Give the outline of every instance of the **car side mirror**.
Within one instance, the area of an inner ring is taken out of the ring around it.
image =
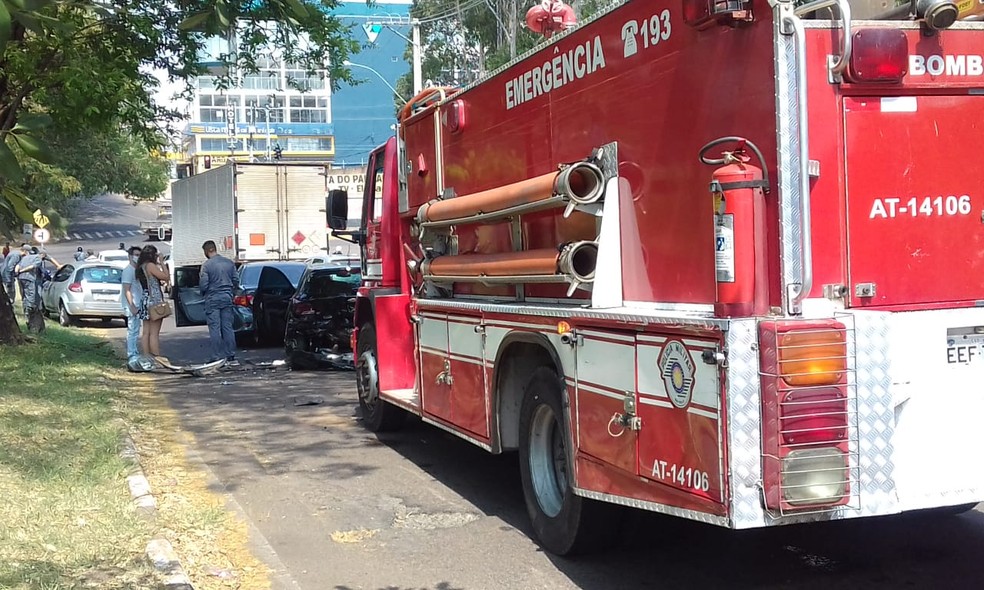
[[[334,230],[345,230],[348,222],[348,196],[347,191],[339,189],[334,189],[329,191],[326,201],[326,207],[327,223],[330,228]]]

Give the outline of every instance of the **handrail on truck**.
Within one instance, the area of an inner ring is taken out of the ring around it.
[[[832,76],[839,79],[847,67],[853,48],[851,34],[851,11],[847,0],[817,0],[792,9],[786,2],[779,2],[780,30],[784,35],[793,35],[796,43],[797,118],[799,147],[798,152],[800,178],[801,274],[799,286],[792,284],[787,286],[787,312],[800,314],[802,300],[808,296],[813,286],[812,234],[809,161],[808,97],[807,87],[806,46],[805,30],[800,16],[837,5],[842,22],[843,34],[841,54],[828,60],[828,68]]]
[[[832,56],[833,60],[828,63],[829,71],[835,76],[841,76],[848,66],[853,49],[852,20],[850,4],[847,0],[815,0],[793,9],[794,14],[799,17],[836,5],[841,17],[843,32],[841,43],[841,51],[839,56]]]

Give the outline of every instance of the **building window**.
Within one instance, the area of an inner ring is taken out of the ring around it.
[[[249,90],[279,90],[282,86],[280,79],[279,73],[271,71],[268,72],[264,71],[257,74],[246,75],[243,79],[243,88]]]
[[[308,152],[319,151],[323,152],[332,150],[332,138],[328,137],[287,137],[279,139],[284,151],[293,152]]]
[[[207,94],[200,94],[199,99],[200,121],[208,123],[218,123],[225,122],[226,118],[225,110],[229,104],[237,106],[237,113],[236,118],[240,121],[240,115],[238,107],[241,99],[237,96],[231,96]]]
[[[222,152],[229,151],[229,144],[227,140],[222,138],[201,138],[201,150],[204,152]]]
[[[290,96],[290,121],[302,123],[324,123],[328,121],[327,102],[327,97],[305,96]]]
[[[210,123],[219,123],[225,121],[224,109],[202,108],[200,111],[200,116],[199,118],[201,122]]]
[[[309,75],[306,71],[297,69],[288,69],[286,72],[286,79],[293,86],[303,91],[308,90],[320,90],[325,88],[325,82],[323,77],[316,75]]]

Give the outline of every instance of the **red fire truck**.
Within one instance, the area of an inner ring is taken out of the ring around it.
[[[408,411],[493,453],[518,451],[526,503],[538,542],[558,555],[588,550],[612,538],[626,506],[738,529],[893,514],[917,509],[966,510],[984,498],[981,425],[984,406],[984,184],[973,155],[984,128],[984,24],[964,18],[970,9],[948,0],[919,0],[878,15],[878,2],[820,0],[798,5],[784,0],[624,1],[542,42],[540,46],[469,87],[425,89],[402,110],[395,136],[370,156],[360,229],[345,230],[346,199],[332,194],[327,203],[330,227],[362,246],[364,282],[356,302],[354,343],[361,411],[370,430],[397,429]]]

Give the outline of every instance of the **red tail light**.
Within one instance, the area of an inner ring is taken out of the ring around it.
[[[308,303],[304,302],[299,302],[295,301],[292,305],[292,312],[296,315],[306,315],[316,313],[312,305]]]
[[[853,49],[850,60],[849,77],[853,82],[864,83],[900,83],[907,72],[909,57],[907,40],[903,30],[892,28],[861,29],[853,35]]]
[[[828,387],[821,389],[797,389],[787,392],[780,402],[780,432],[783,445],[792,446],[838,443],[846,438],[848,425],[846,396],[842,390],[834,387]]]
[[[763,481],[767,508],[780,513],[808,509],[828,509],[848,504],[852,496],[853,473],[857,470],[856,451],[850,445],[852,417],[850,399],[848,339],[846,324],[831,320],[789,320],[760,322],[760,352],[762,399]]]
[[[253,300],[253,295],[239,295],[234,297],[234,305],[244,307],[251,307]]]
[[[68,291],[76,293],[82,293],[83,292],[82,287],[80,282],[73,282],[75,283],[71,283],[68,287]]]

